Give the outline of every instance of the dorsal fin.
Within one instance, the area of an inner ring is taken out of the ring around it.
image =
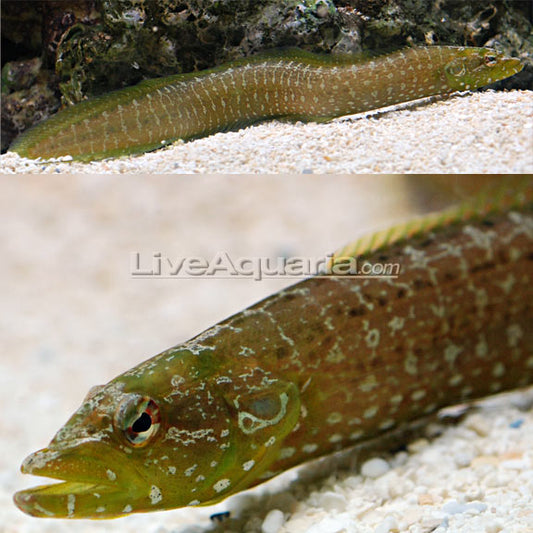
[[[420,234],[447,226],[454,223],[477,219],[494,212],[512,209],[514,207],[523,206],[533,202],[533,178],[524,176],[512,177],[495,176],[487,180],[484,185],[480,185],[477,191],[471,190],[465,193],[466,197],[462,202],[437,212],[412,218],[405,222],[364,236],[335,252],[331,262],[342,257],[361,257],[377,251],[385,247]]]

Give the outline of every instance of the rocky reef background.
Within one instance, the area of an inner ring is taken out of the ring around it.
[[[61,106],[73,104],[85,98],[134,84],[144,79],[203,69],[267,49],[296,46],[315,52],[334,53],[386,50],[414,44],[431,44],[491,46],[523,59],[527,67],[513,79],[495,84],[495,88],[533,88],[533,60],[532,3],[528,0],[291,0],[106,0],[3,0],[1,4],[2,68],[1,137],[3,152],[20,132],[57,111]]]

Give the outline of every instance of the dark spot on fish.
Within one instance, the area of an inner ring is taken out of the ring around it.
[[[457,274],[451,271],[446,271],[444,274],[444,280],[447,281],[452,281],[456,279],[457,278]]]
[[[281,346],[276,349],[276,355],[278,359],[282,359],[286,357],[288,354],[288,350],[286,346]]]
[[[432,283],[428,280],[420,279],[422,278],[418,278],[414,280],[413,284],[415,288],[415,289],[420,290],[427,287],[431,287]]]
[[[494,269],[495,265],[493,261],[489,261],[482,264],[478,265],[472,267],[471,271],[473,274],[476,273],[488,270]]]
[[[371,358],[371,366],[374,368],[378,368],[382,366],[384,366],[384,361],[382,357],[383,356],[377,355]]]
[[[295,299],[298,295],[294,293],[290,292],[292,293],[286,293],[283,297],[284,300],[287,301],[291,301]]]

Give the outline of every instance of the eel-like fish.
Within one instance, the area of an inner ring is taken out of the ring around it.
[[[373,58],[356,55],[336,56],[316,55],[300,51],[282,52],[244,59],[206,71],[144,81],[134,86],[83,102],[61,111],[23,134],[10,149],[28,158],[70,156],[76,160],[87,161],[154,150],[179,139],[185,140],[204,136],[219,131],[239,128],[261,120],[278,118],[307,121],[325,121],[339,116],[357,113],[424,97],[478,88],[513,75],[524,68],[519,59],[506,57],[489,48],[434,46],[408,48],[394,53]]]
[[[211,504],[260,483],[293,466],[369,439],[453,404],[533,383],[533,181],[527,178],[509,191],[504,186],[493,199],[470,200],[464,205],[416,219],[359,241],[338,253],[325,276],[309,278],[279,292],[212,327],[201,334],[142,363],[102,386],[93,387],[80,407],[45,448],[27,457],[21,471],[64,481],[16,492],[15,503],[25,512],[35,516],[63,518],[111,518],[132,513]],[[358,258],[358,271],[399,265],[397,277],[348,275],[345,267],[349,258]]]

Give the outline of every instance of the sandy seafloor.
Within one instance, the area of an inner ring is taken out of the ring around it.
[[[0,156],[0,173],[68,173],[72,172],[109,173],[426,173],[533,173],[533,91],[486,92],[456,94],[441,101],[407,104],[404,108],[359,115],[322,124],[296,124],[269,122],[233,132],[221,133],[187,143],[179,142],[165,149],[142,155],[90,163],[44,162],[22,158],[11,152]]]
[[[419,211],[437,207],[438,201],[411,195],[400,177],[372,176],[224,176],[67,176],[2,177],[0,241],[1,318],[0,400],[4,410],[0,420],[0,533],[88,532],[203,533],[207,531],[265,533],[406,533],[531,533],[533,529],[533,394],[516,394],[495,399],[440,435],[432,424],[402,451],[392,456],[378,450],[373,461],[341,471],[330,460],[289,473],[249,492],[241,493],[212,508],[192,508],[133,516],[109,521],[73,521],[30,518],[19,511],[11,502],[13,491],[38,484],[40,480],[17,472],[24,456],[44,446],[78,406],[91,386],[103,383],[142,360],[192,336],[287,284],[290,280],[133,279],[130,254],[211,257],[218,251],[227,251],[232,257],[323,256],[372,228],[383,227]],[[230,510],[233,518],[215,526],[209,520],[210,513]]]

